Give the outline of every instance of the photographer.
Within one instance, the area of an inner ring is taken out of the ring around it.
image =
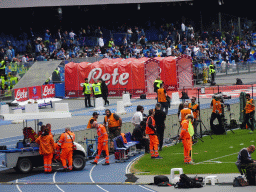
[[[221,96],[218,95],[214,97],[211,103],[210,107],[213,108],[210,120],[210,125],[211,129],[215,134],[217,130],[214,125],[213,122],[217,117],[219,124],[220,127],[218,128],[223,128],[223,126],[222,117],[224,104],[223,104]]]

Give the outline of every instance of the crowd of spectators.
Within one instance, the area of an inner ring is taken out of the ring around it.
[[[220,60],[228,62],[232,62],[247,61],[250,53],[252,44],[251,37],[251,32],[244,30],[242,36],[242,41],[240,42],[237,34],[233,31],[221,32],[217,29],[211,33],[205,32],[201,34],[195,31],[192,25],[187,25],[181,22],[180,26],[175,26],[172,24],[163,25],[158,29],[153,32],[157,37],[157,41],[150,41],[147,39],[147,35],[143,28],[136,27],[124,27],[122,26],[120,30],[123,32],[123,38],[121,43],[115,44],[116,40],[114,35],[112,34],[109,39],[105,38],[103,31],[100,26],[93,30],[89,26],[85,29],[82,29],[77,33],[72,30],[62,32],[59,28],[55,34],[52,34],[50,30],[46,30],[43,36],[36,36],[31,27],[28,33],[28,41],[25,47],[26,51],[21,54],[24,56],[19,56],[19,54],[15,53],[15,47],[11,43],[7,41],[4,47],[2,42],[0,45],[0,58],[7,58],[10,63],[15,56],[22,62],[35,61],[46,61],[51,59],[56,60],[68,60],[74,58],[95,57],[102,56],[106,58],[130,58],[153,57],[162,56],[160,57],[175,56],[179,56],[183,54],[191,55],[194,60],[201,59],[205,59]],[[93,37],[96,42],[96,46],[88,46],[86,39],[89,37]]]

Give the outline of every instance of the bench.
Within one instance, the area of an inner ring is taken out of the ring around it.
[[[114,150],[117,152],[119,152],[119,159],[115,161],[116,163],[123,162],[128,159],[125,158],[125,152],[128,148],[127,147],[123,147],[121,148],[117,146],[117,139],[121,139],[119,140],[123,141],[122,138],[122,136],[117,136],[119,137],[115,137],[113,140],[114,144]]]
[[[139,141],[132,141],[131,138],[131,133],[129,132],[125,134],[126,140],[127,140],[127,144],[124,144],[124,146],[132,150],[129,150],[128,156],[134,156],[137,152],[137,150],[136,145],[139,144]],[[123,141],[123,138],[120,139]]]

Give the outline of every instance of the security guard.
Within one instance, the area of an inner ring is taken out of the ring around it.
[[[94,112],[93,115],[93,117],[91,117],[88,123],[87,128],[88,129],[92,128],[91,125],[90,121],[93,119],[95,121],[97,121],[99,114],[98,112]]]
[[[73,167],[72,168],[73,158],[72,160],[73,154],[73,143],[75,139],[75,135],[72,131],[71,133],[71,128],[72,127],[68,126],[65,128],[65,132],[61,134],[59,141],[60,144],[61,142],[61,154],[60,156],[64,170],[63,171],[69,172],[71,171]],[[68,161],[68,168],[67,165],[67,159]]]
[[[214,126],[213,122],[217,117],[220,126],[223,127],[222,118],[222,112],[223,114],[222,109],[223,111],[222,106],[222,104],[220,100],[220,96],[215,96],[212,101],[210,105],[211,108],[213,108],[210,120],[210,124],[211,130],[216,130]]]
[[[88,107],[92,107],[91,103],[90,96],[92,92],[91,90],[91,86],[88,82],[88,78],[85,78],[85,83],[83,85],[83,91],[85,98],[85,105],[86,109]]]
[[[156,126],[154,118],[154,111],[155,110],[151,109],[149,111],[149,116],[146,123],[146,130],[145,132],[148,136],[149,134],[150,144],[150,148],[151,158],[154,159],[161,159],[163,158],[159,156],[158,149],[159,142],[158,138],[156,134]]]
[[[253,99],[250,99],[250,94],[246,94],[246,96],[247,102],[244,111],[245,109],[245,118],[243,123],[242,124],[243,129],[246,125],[247,124],[250,129],[251,127],[251,132],[250,132],[251,134],[253,130],[254,132],[254,126],[255,118],[254,120],[255,111],[255,107]]]
[[[164,110],[166,115],[168,114],[168,105],[166,97],[167,99],[167,93],[165,89],[163,88],[163,84],[160,84],[160,87],[157,91],[158,99],[158,103],[162,104],[161,105],[161,110],[165,109]]]
[[[0,63],[0,75],[5,75],[6,62],[3,58]]]
[[[10,63],[11,69],[11,73],[14,77],[17,73],[17,68],[18,64],[17,63],[17,59],[15,58],[12,59],[14,60]]]
[[[191,103],[189,103],[188,108],[192,110],[194,118],[193,124],[194,130],[194,131],[196,134],[194,134],[194,139],[196,139],[197,132],[197,127],[199,115],[199,106],[200,105],[196,104],[196,97],[193,96],[191,99]]]
[[[214,85],[215,79],[215,67],[213,61],[211,61],[211,64],[209,66],[209,73],[211,76],[211,85]]]
[[[159,75],[154,82],[154,93],[155,91],[157,94],[157,90],[161,87],[160,86],[163,82],[160,77]]]
[[[101,165],[109,165],[109,158],[108,141],[108,135],[105,126],[102,125],[97,123],[98,122],[93,120],[93,119],[90,121],[92,129],[93,128],[97,128],[98,141],[98,145],[97,147],[98,153],[95,158],[93,162],[91,162],[91,164],[95,164],[97,165],[99,159],[101,154],[102,150],[104,150],[106,155],[105,159],[105,163]]]
[[[52,74],[52,80],[54,84],[62,82],[61,81],[60,73],[57,67]]]
[[[13,88],[17,83],[18,82],[18,78],[15,76],[11,75],[10,80],[10,88],[13,89]]]
[[[97,98],[102,97],[101,84],[99,81],[98,84],[96,80],[94,80],[94,83],[92,85],[93,91],[95,98]]]

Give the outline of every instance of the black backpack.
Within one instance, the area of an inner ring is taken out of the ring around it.
[[[175,188],[199,188],[203,187],[203,178],[201,177],[190,178],[186,175],[185,174],[181,174],[180,176],[180,180],[179,181],[175,186]]]
[[[117,138],[116,141],[117,147],[120,148],[125,148],[125,147],[121,139],[119,138]]]

